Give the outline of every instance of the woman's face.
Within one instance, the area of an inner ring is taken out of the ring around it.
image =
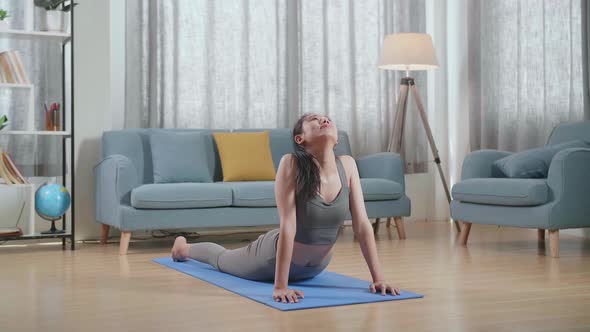
[[[304,120],[302,127],[302,132],[300,135],[296,135],[295,140],[297,144],[303,144],[307,146],[320,143],[318,142],[329,142],[334,145],[337,144],[338,132],[337,128],[330,118],[324,115],[314,114],[309,114]]]

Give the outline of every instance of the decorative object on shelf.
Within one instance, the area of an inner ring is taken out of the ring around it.
[[[67,14],[77,4],[69,0],[34,0],[35,6],[45,9],[45,11],[41,17],[41,23],[40,27],[42,31],[65,32],[68,28],[69,18]]]
[[[44,106],[45,110],[45,129],[48,131],[61,131],[61,107],[60,103],[51,103],[49,110],[45,102]]]
[[[8,50],[0,52],[0,81],[3,83],[30,84],[29,78],[25,69],[19,52],[15,50]]]
[[[7,126],[9,122],[8,119],[9,118],[5,115],[4,114],[1,118],[0,116],[0,130],[1,130]]]
[[[4,9],[0,9],[0,30],[8,30],[9,26],[8,25],[7,18],[11,16],[8,15],[8,11]]]
[[[5,184],[9,185],[16,184],[26,184],[30,183],[27,180],[16,166],[13,158],[8,153],[2,152],[2,149],[0,149],[0,177],[4,180]]]
[[[44,183],[35,193],[35,210],[40,217],[53,223],[49,231],[40,232],[43,234],[57,234],[64,233],[64,230],[58,230],[55,226],[55,220],[60,219],[66,212],[70,206],[71,198],[67,189],[61,185],[57,184],[50,184]]]

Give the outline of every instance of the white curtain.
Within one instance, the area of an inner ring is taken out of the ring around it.
[[[460,180],[461,168],[464,157],[470,152],[479,149],[497,149],[509,151],[519,151],[544,145],[553,127],[563,121],[575,121],[584,119],[582,59],[581,18],[581,0],[546,1],[478,0],[428,0],[427,5],[430,21],[428,31],[433,34],[435,44],[443,46],[439,50],[442,60],[441,70],[432,73],[433,100],[436,100],[436,113],[430,113],[435,127],[434,131],[440,142],[443,164],[450,179],[451,185]],[[434,191],[438,218],[448,217],[448,207],[444,193],[437,177]]]
[[[43,103],[59,102],[63,111],[64,105],[62,94],[62,51],[60,42],[45,40],[18,40],[7,38],[0,38],[0,51],[9,50],[17,50],[20,54],[31,84],[34,85],[34,105],[32,105],[33,115],[29,111],[29,90],[4,88],[0,88],[0,116],[7,114],[11,125],[4,130],[27,130],[31,129],[44,130],[44,116]],[[0,135],[0,146],[13,156],[19,169],[27,176],[61,176],[62,172],[61,164],[62,160],[62,154],[61,137],[36,136],[28,135]],[[9,13],[8,23],[10,29],[24,29],[24,0],[0,0],[0,8],[6,9]],[[31,117],[36,128],[27,128]],[[34,22],[39,22],[38,15]]]
[[[305,0],[207,1],[203,0],[145,1],[127,1],[126,127],[258,128],[267,127],[291,127],[301,114],[308,112],[327,114],[335,119],[337,126],[349,133],[353,151],[356,156],[385,150],[391,130],[400,75],[378,71],[377,67],[383,36],[398,31],[425,31],[425,1],[403,0],[331,1]],[[406,158],[410,169],[419,169],[427,155],[424,136],[415,111],[406,126],[406,145],[417,147],[409,150]],[[426,74],[416,76],[418,83],[426,87]]]

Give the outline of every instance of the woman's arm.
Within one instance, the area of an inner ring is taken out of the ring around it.
[[[278,212],[280,219],[280,226],[279,237],[277,247],[277,257],[275,271],[275,299],[284,301],[297,302],[297,292],[301,293],[300,296],[303,297],[303,293],[295,290],[295,296],[290,292],[287,291],[288,287],[288,279],[293,249],[294,238],[296,231],[295,178],[296,174],[295,161],[292,154],[282,156],[278,169],[275,184],[275,194]]]
[[[370,289],[375,293],[375,286],[381,289],[383,295],[388,289],[387,285],[384,287],[379,286],[385,282],[384,276],[382,273],[378,257],[373,230],[367,215],[358,171],[355,160],[351,156],[345,155],[340,157],[345,167],[347,172],[350,176],[349,186],[350,190],[350,202],[349,202],[352,219],[353,230],[361,246],[361,250],[369,268],[373,281]],[[391,288],[392,294],[399,294],[399,290]]]

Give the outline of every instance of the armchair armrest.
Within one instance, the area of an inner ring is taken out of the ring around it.
[[[472,178],[483,178],[500,177],[501,173],[492,165],[495,161],[512,154],[509,152],[494,150],[478,150],[473,152],[472,152],[465,157],[462,167],[461,179],[464,180]]]
[[[129,203],[131,190],[140,185],[137,170],[129,158],[122,155],[110,155],[102,160],[94,167],[95,189],[96,219],[101,222],[115,226],[120,226],[118,216],[120,204]]]
[[[382,152],[362,157],[356,160],[360,178],[381,178],[394,181],[400,184],[405,192],[404,165],[402,159],[398,154],[389,152]]]
[[[590,220],[588,217],[590,214],[590,149],[586,148],[568,148],[557,153],[552,160],[549,169],[547,183],[551,190],[555,204],[551,211],[549,222],[551,229],[586,227],[590,227]]]

